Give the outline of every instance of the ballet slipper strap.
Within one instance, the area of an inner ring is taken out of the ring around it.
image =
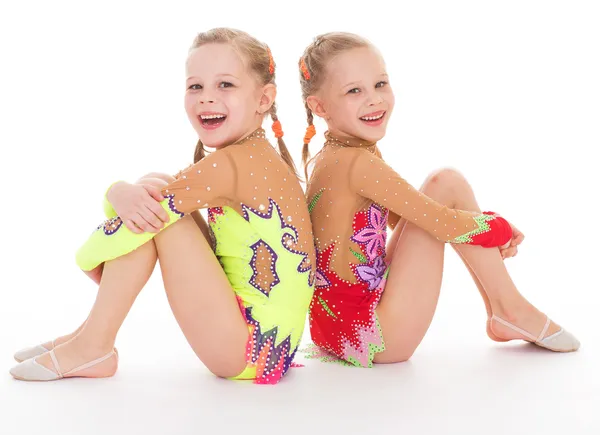
[[[541,333],[536,341],[539,342],[543,339],[550,325],[551,319],[548,317],[547,316],[545,325]]]
[[[493,314],[492,319],[498,321],[498,322],[523,335],[534,341],[537,341],[535,336],[532,335],[526,331],[500,318]]]
[[[564,329],[561,328],[558,332],[552,334],[547,337],[546,337],[541,341],[549,341],[555,338],[563,333],[564,333]]]
[[[49,353],[56,372],[61,379],[63,376],[63,374],[61,372],[60,366],[57,359],[55,355],[54,349],[52,349]]]
[[[91,367],[96,365],[110,358],[114,354],[114,350],[102,357],[87,363],[75,368],[64,374],[65,376]]]

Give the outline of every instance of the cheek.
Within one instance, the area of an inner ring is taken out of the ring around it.
[[[328,111],[329,115],[336,120],[341,124],[345,124],[349,122],[352,117],[355,110],[354,106],[350,100],[344,98],[335,101],[335,103],[331,105]]]
[[[244,123],[255,115],[258,106],[256,96],[251,92],[245,92],[243,93],[236,93],[236,95],[231,95],[227,102],[229,109],[232,113],[235,112],[235,119],[239,120]]]
[[[349,124],[355,122],[360,112],[362,105],[362,101],[359,97],[355,96],[350,97],[345,99],[343,103],[340,108],[343,113],[344,119],[345,117],[345,122]]]
[[[393,108],[395,104],[395,96],[393,92],[391,90],[386,98],[389,106],[389,110],[393,109]]]
[[[221,99],[221,102],[225,105],[228,115],[228,119],[236,121],[243,117],[245,111],[244,100],[238,95],[233,94],[224,94]]]
[[[184,106],[186,113],[191,121],[196,120],[196,99],[193,95],[189,94],[186,94],[184,98]]]

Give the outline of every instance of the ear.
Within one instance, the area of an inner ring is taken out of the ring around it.
[[[273,84],[268,84],[263,87],[258,110],[257,111],[261,114],[267,113],[271,108],[275,100],[277,92],[277,87]]]
[[[329,115],[324,107],[323,101],[316,96],[312,95],[307,97],[306,101],[309,107],[314,114],[321,118],[325,119],[325,120],[329,119]]]

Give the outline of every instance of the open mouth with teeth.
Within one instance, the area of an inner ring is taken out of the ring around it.
[[[386,114],[386,111],[381,111],[377,112],[374,112],[364,116],[360,117],[359,119],[364,123],[371,126],[375,126],[380,125],[383,121]]]
[[[217,113],[212,113],[208,114],[202,114],[198,116],[199,119],[202,126],[207,129],[213,129],[217,128],[224,123],[227,117],[226,115]]]

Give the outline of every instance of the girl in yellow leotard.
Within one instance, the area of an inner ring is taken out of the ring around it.
[[[108,220],[98,227],[77,253],[77,265],[99,281],[98,297],[85,323],[75,332],[51,342],[21,351],[15,357],[22,362],[10,371],[15,378],[25,380],[53,380],[68,377],[104,377],[113,375],[118,367],[114,343],[117,332],[137,295],[150,276],[158,258],[170,305],[188,341],[200,359],[217,376],[239,379],[251,379],[258,383],[277,383],[291,366],[302,335],[315,279],[315,256],[311,224],[304,196],[292,161],[282,139],[283,133],[276,112],[275,63],[267,46],[244,32],[228,29],[214,29],[197,36],[188,56],[185,105],[188,116],[199,137],[194,163],[174,177],[151,173],[135,185],[119,182],[109,188],[105,210]],[[265,115],[271,115],[280,153],[269,144],[261,126]],[[208,224],[197,211],[202,208],[208,208]],[[204,146],[215,150],[205,157]]]

